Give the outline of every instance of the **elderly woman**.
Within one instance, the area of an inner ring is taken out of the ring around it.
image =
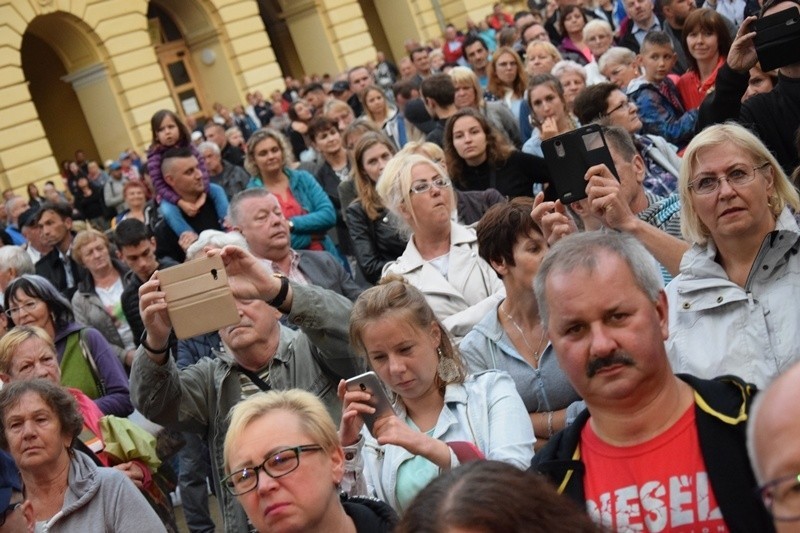
[[[773,155],[749,130],[733,123],[708,127],[690,142],[684,155],[679,184],[682,205],[681,220],[683,234],[693,245],[681,260],[681,273],[668,286],[670,332],[667,345],[673,370],[705,378],[732,373],[762,388],[797,360],[800,349],[800,330],[793,310],[800,296],[800,230],[792,212],[800,211],[800,198]]]
[[[392,531],[397,520],[395,512],[383,502],[369,498],[340,498],[338,488],[343,482],[345,457],[334,422],[319,399],[311,393],[297,389],[272,391],[252,396],[234,407],[224,445],[225,478],[223,483],[227,490],[240,501],[251,523],[260,533],[286,531],[353,531],[357,533],[376,533]]]
[[[398,510],[405,510],[417,492],[441,472],[454,468],[464,461],[480,457],[503,461],[522,469],[527,468],[532,457],[534,437],[524,406],[508,374],[491,371],[467,377],[462,360],[444,328],[420,291],[399,279],[389,279],[363,293],[354,305],[350,322],[351,343],[366,359],[370,367],[394,396],[394,413],[377,418],[369,432],[364,426],[362,415],[372,413],[370,391],[345,391],[345,383],[340,381],[339,392],[344,402],[340,435],[347,456],[344,490],[350,494],[368,494],[382,499]]]
[[[0,444],[10,452],[20,470],[27,498],[32,503],[38,530],[55,532],[64,531],[166,531],[161,521],[129,479],[117,469],[97,467],[89,457],[74,448],[75,441],[83,429],[83,421],[74,399],[64,388],[43,379],[17,381],[5,386],[0,393]]]
[[[613,83],[604,82],[586,88],[576,97],[574,111],[581,124],[596,122],[604,126],[619,126],[632,135],[638,152],[643,159],[646,166],[643,184],[646,189],[655,195],[665,197],[676,192],[681,159],[677,154],[677,148],[662,137],[654,134],[641,134],[642,124],[636,104],[621,90]]]
[[[107,452],[107,437],[100,422],[104,416],[94,402],[78,389],[69,388],[68,391],[75,399],[79,413],[83,419],[83,429],[78,438],[82,444],[82,451],[104,466],[112,466],[123,473],[142,491],[149,503],[170,528],[170,531],[176,531],[175,519],[168,493],[163,492],[157,483],[153,483],[153,472],[148,465],[140,460],[127,461],[122,460]],[[8,332],[0,341],[0,378],[5,383],[10,383],[34,379],[44,379],[56,385],[60,384],[61,376],[54,344],[45,331],[35,326],[17,326]],[[132,426],[130,422],[124,421],[121,423]],[[145,431],[134,426],[133,430]],[[151,446],[151,451],[155,454],[155,448]],[[117,441],[112,435],[111,440]]]
[[[498,298],[502,297],[502,285],[489,265],[477,256],[475,232],[450,220],[455,200],[451,182],[441,167],[429,159],[419,155],[402,155],[394,158],[388,163],[377,185],[377,191],[384,203],[404,224],[410,236],[406,249],[397,261],[387,264],[383,273],[395,273],[403,276],[424,293],[437,317],[455,337],[463,337],[486,312],[496,304]]]
[[[449,119],[445,127],[444,144],[448,173],[459,189],[469,191],[480,191],[492,188],[511,198],[519,196],[533,196],[535,184],[547,183],[549,174],[543,159],[517,150],[493,129],[480,113],[469,108],[458,111]]]
[[[387,163],[397,153],[394,145],[385,135],[377,133],[367,133],[359,140],[354,153],[354,180],[358,196],[356,200],[348,206],[345,213],[348,228],[353,244],[356,259],[361,270],[367,280],[374,285],[380,278],[384,267],[388,262],[396,260],[403,252],[406,246],[406,240],[399,234],[395,223],[376,191],[376,185]]]
[[[572,112],[576,96],[587,86],[587,76],[585,68],[576,62],[568,60],[564,60],[557,63],[553,68],[551,72],[559,81],[563,88],[568,110]]]
[[[109,240],[105,234],[91,228],[80,232],[75,237],[72,247],[72,256],[80,266],[84,266],[86,273],[78,283],[78,287],[71,301],[76,322],[96,328],[108,340],[123,365],[130,367],[136,344],[121,305],[121,297],[123,290],[123,278],[129,269],[115,258],[111,257]]]
[[[78,389],[94,400],[104,414],[112,414],[122,417],[129,415],[133,410],[129,395],[128,380],[122,365],[111,347],[98,330],[80,325],[74,321],[74,314],[69,303],[47,279],[37,275],[23,275],[9,284],[4,294],[6,313],[14,325],[31,325],[40,327],[53,339],[56,347],[61,374],[61,384]]]
[[[455,105],[457,109],[472,108],[480,111],[493,126],[502,133],[518,149],[522,144],[519,119],[520,115],[514,115],[509,107],[502,102],[487,102],[484,98],[477,75],[470,68],[458,66],[452,69],[449,74],[455,86]]]
[[[246,168],[253,176],[247,188],[263,187],[276,196],[284,216],[288,219],[291,233],[291,244],[294,249],[326,250],[338,257],[338,253],[332,240],[326,232],[336,224],[336,213],[333,205],[320,184],[311,174],[303,170],[294,170],[289,166],[292,161],[290,148],[284,136],[272,129],[266,128],[255,132],[248,141],[245,164]]]
[[[556,47],[548,41],[537,41],[529,42],[526,52],[526,71],[529,77],[532,77],[541,74],[549,74],[555,64],[563,59]]]
[[[506,204],[499,204],[490,209],[476,226],[479,255],[490,264],[504,284],[507,297],[487,314],[461,342],[460,349],[472,374],[494,368],[508,372],[525,404],[537,441],[537,448],[542,447],[553,434],[572,422],[584,405],[559,366],[545,329],[541,323],[538,306],[533,290],[533,279],[549,247],[538,226],[530,216],[533,205],[532,198],[517,198]]]
[[[598,66],[601,74],[607,78],[610,82],[618,86],[622,91],[626,91],[628,84],[634,79],[640,76],[640,72],[636,60],[637,56],[635,52],[627,48],[621,47],[613,47],[608,49],[598,61]]]
[[[149,192],[144,182],[140,181],[127,181],[123,188],[123,197],[127,208],[117,216],[112,222],[112,230],[118,224],[124,220],[131,218],[139,220],[146,225],[150,226],[158,215],[157,210],[153,204],[147,200]]]
[[[600,72],[598,61],[614,43],[614,38],[612,26],[608,21],[600,19],[592,19],[583,27],[583,39],[593,56],[593,60],[585,66],[587,78],[587,85],[608,81]]]

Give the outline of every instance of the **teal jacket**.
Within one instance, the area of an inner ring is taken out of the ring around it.
[[[336,213],[332,203],[314,176],[303,170],[295,170],[285,167],[283,172],[288,176],[290,190],[297,201],[308,213],[290,218],[293,225],[291,233],[291,247],[297,250],[308,249],[312,240],[312,235],[323,235],[323,245],[325,250],[339,257],[335,245],[330,237],[325,233],[336,225]],[[253,188],[264,187],[262,179],[257,176],[252,176],[247,186],[248,189]]]

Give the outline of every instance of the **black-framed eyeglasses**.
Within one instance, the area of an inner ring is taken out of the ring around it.
[[[6,316],[13,319],[15,316],[19,316],[23,311],[29,314],[39,305],[40,301],[35,299],[33,299],[17,307],[11,308],[3,312],[7,315]]]
[[[11,503],[5,508],[0,516],[0,528],[4,525],[7,518],[10,514],[22,506],[24,502],[14,502],[16,503]]]
[[[410,190],[410,193],[417,194],[421,194],[427,192],[433,187],[440,189],[451,187],[451,180],[445,177],[441,177],[430,181],[420,181],[412,183]]]
[[[238,496],[254,490],[258,484],[258,477],[259,471],[263,471],[269,476],[275,479],[288,475],[299,467],[301,453],[306,452],[323,450],[322,446],[314,444],[307,444],[294,447],[285,448],[272,453],[258,466],[244,468],[231,473],[222,480],[229,493],[234,496]]]
[[[776,521],[795,521],[800,520],[800,473],[784,476],[770,481],[755,490],[766,508],[771,514]]]
[[[719,176],[714,175],[702,176],[695,179],[688,184],[689,189],[700,195],[710,194],[716,191],[719,187],[723,179],[727,181],[729,185],[734,187],[746,184],[754,180],[756,171],[768,166],[770,162],[766,162],[760,165],[750,168],[737,167],[731,170],[726,174]]]
[[[621,103],[617,106],[605,113],[606,116],[609,116],[618,111],[624,108],[624,109],[628,109],[634,104],[628,99],[627,99]]]

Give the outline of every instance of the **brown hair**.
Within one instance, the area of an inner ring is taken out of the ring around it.
[[[514,266],[513,249],[518,239],[527,237],[532,231],[542,235],[541,229],[531,216],[531,211],[533,207],[533,199],[528,197],[518,197],[510,201],[493,205],[482,217],[476,227],[479,256],[490,264],[503,262],[507,265]],[[502,278],[499,272],[498,277]]]
[[[419,492],[405,512],[395,533],[444,533],[454,528],[461,528],[483,532],[526,533],[532,531],[545,531],[549,533],[601,533],[601,528],[593,523],[583,510],[565,496],[559,495],[543,476],[530,471],[524,471],[504,462],[488,460],[471,462],[441,474]]]
[[[505,54],[511,55],[517,67],[516,75],[511,88],[515,98],[523,98],[526,88],[526,81],[525,66],[516,51],[509,47],[500,47],[494,52],[492,60],[488,67],[488,92],[501,99],[505,97],[506,87],[497,76],[497,63],[500,57]]]
[[[69,436],[74,440],[80,433],[83,427],[83,419],[78,409],[77,402],[65,387],[50,382],[44,379],[33,379],[13,382],[4,386],[0,393],[0,446],[5,449],[9,449],[5,433],[6,429],[5,422],[8,411],[17,406],[24,395],[28,393],[37,394],[42,400],[53,412],[58,419],[61,427],[61,436]]]
[[[462,383],[467,375],[466,368],[459,353],[449,337],[448,331],[437,318],[422,293],[399,276],[390,274],[381,279],[378,285],[367,290],[361,294],[354,304],[350,319],[350,335],[351,345],[366,357],[367,351],[363,341],[364,330],[372,323],[389,315],[404,319],[413,326],[426,330],[435,322],[441,333],[439,347],[440,357],[452,359],[458,368],[458,377],[451,382]],[[436,374],[435,382],[442,394],[447,384]]]
[[[724,19],[722,15],[718,14],[715,10],[707,8],[699,8],[694,10],[688,15],[684,24],[681,36],[681,42],[683,49],[687,51],[686,56],[689,66],[689,70],[699,71],[697,61],[688,51],[689,49],[687,41],[688,36],[697,29],[715,34],[717,41],[718,52],[721,57],[726,58],[732,44],[732,40]]]
[[[456,150],[453,141],[453,131],[456,121],[464,117],[472,117],[479,123],[486,137],[486,153],[489,164],[495,166],[506,161],[510,156],[514,149],[504,135],[490,125],[482,113],[474,108],[463,108],[450,117],[445,125],[444,146],[448,173],[453,181],[460,182],[466,163]]]
[[[370,220],[374,220],[378,218],[379,212],[384,206],[375,188],[375,184],[365,171],[363,165],[363,159],[365,152],[374,146],[378,145],[382,145],[386,146],[391,154],[395,155],[397,151],[391,140],[382,133],[377,133],[369,132],[364,134],[355,146],[353,158],[355,163],[354,168],[354,181],[358,198],[367,216]]]

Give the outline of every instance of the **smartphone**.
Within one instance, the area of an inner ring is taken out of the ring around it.
[[[590,124],[577,129],[543,141],[542,146],[544,157],[550,173],[551,180],[557,196],[563,204],[568,204],[586,198],[586,182],[584,177],[588,169],[594,165],[605,164],[618,181],[619,177],[604,137],[601,126],[596,124]]]
[[[753,29],[756,33],[754,40],[755,49],[761,68],[764,72],[795,63],[800,62],[800,10],[796,7],[792,9],[787,9],[759,19],[755,21]]]
[[[377,419],[385,416],[395,414],[391,402],[388,397],[379,378],[373,371],[370,371],[351,378],[346,381],[346,389],[349,391],[357,391],[368,392],[372,395],[369,404],[376,409],[374,413],[361,415],[370,433],[374,436],[373,429],[374,424]]]
[[[166,293],[167,309],[174,331],[178,339],[186,339],[214,331],[239,322],[240,318],[230,287],[222,259],[218,256],[199,258],[164,270],[159,272],[160,288]]]

